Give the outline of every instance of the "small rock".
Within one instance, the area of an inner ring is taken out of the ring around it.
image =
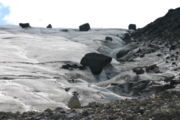
[[[89,112],[85,110],[85,111],[82,112],[82,116],[88,116],[89,114]]]
[[[163,55],[160,53],[158,53],[157,56],[160,57]]]
[[[159,73],[160,72],[159,67],[155,64],[150,65],[145,67],[146,72],[150,72]]]
[[[68,32],[68,29],[63,29],[60,31],[64,32]]]
[[[177,63],[176,62],[172,62],[172,65],[176,65],[177,67]]]
[[[145,55],[146,54],[141,54],[140,56],[142,59]]]
[[[65,90],[67,93],[70,89],[71,88],[65,88]]]
[[[134,73],[135,72],[137,74],[143,74],[144,72],[143,67],[136,67],[132,69]]]
[[[81,106],[78,96],[79,94],[77,92],[73,92],[73,95],[70,99],[68,103],[68,107],[72,109],[76,108],[80,108]]]
[[[171,52],[171,50],[175,50],[176,48],[176,46],[175,45],[171,45],[169,49]]]
[[[105,37],[105,40],[108,41],[112,41],[113,40],[112,37],[107,37],[109,36]]]

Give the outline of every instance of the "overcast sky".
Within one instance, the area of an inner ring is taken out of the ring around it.
[[[170,8],[175,8],[180,7],[180,0],[0,0],[0,24],[17,24],[20,22],[29,22],[33,26],[45,27],[50,23],[55,27],[60,27],[77,28],[80,24],[88,22],[90,23],[91,27],[102,28],[127,28],[129,23],[135,23],[138,27],[142,27],[149,23],[153,21],[157,18],[164,15]]]

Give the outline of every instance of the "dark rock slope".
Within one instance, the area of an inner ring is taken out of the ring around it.
[[[153,22],[149,24],[143,28],[139,29],[131,35],[135,39],[141,40],[139,41],[146,40],[152,40],[150,41],[156,40],[160,40],[158,39],[170,41],[175,41],[180,39],[180,8],[175,8],[177,9],[170,9],[166,15],[157,19]]]

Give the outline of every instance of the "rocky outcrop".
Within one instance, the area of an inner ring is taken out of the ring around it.
[[[104,55],[103,54],[93,53],[89,53],[87,54],[82,58],[80,63],[84,66],[88,66],[93,74],[96,75],[100,74],[105,66],[109,64],[110,64],[110,63],[112,60],[112,58]]]
[[[138,40],[140,41],[144,40],[146,41],[150,41],[159,40],[159,39],[163,41],[169,41],[171,44],[174,40],[175,41],[180,39],[180,8],[176,8],[178,9],[170,9],[166,15],[157,19],[153,22],[149,24],[143,28],[139,29],[135,32],[132,35],[133,38]]]

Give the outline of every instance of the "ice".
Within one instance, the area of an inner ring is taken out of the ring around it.
[[[120,29],[94,29],[90,31],[86,32],[80,32],[75,29],[68,29],[68,32],[65,32],[61,29],[32,28],[28,29],[23,29],[17,26],[0,26],[0,97],[0,111],[9,111],[13,112],[20,111],[20,112],[33,110],[37,111],[41,111],[50,108],[62,107],[68,109],[67,103],[71,96],[73,91],[77,91],[80,95],[80,101],[82,105],[86,105],[90,102],[108,102],[112,100],[123,99],[123,97],[116,94],[110,91],[105,88],[97,86],[95,77],[91,74],[90,70],[80,71],[82,70],[72,70],[72,71],[61,69],[61,66],[67,62],[79,63],[81,59],[86,53],[93,52],[98,52],[103,53],[107,55],[112,56],[114,49],[122,47],[124,43],[121,39],[121,36],[127,31]],[[113,38],[112,42],[104,40],[107,35]],[[103,71],[101,75],[102,80],[107,79],[104,74],[108,71]],[[116,66],[118,63],[117,61],[113,60],[112,64]],[[70,88],[70,91],[65,91],[65,88]],[[75,79],[75,83],[70,82],[73,79]]]

